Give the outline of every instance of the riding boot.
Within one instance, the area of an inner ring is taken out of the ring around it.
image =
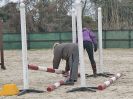
[[[98,76],[97,75],[97,73],[96,64],[91,64],[93,72],[94,77]]]

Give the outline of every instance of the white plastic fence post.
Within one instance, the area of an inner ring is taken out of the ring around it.
[[[21,25],[21,33],[22,47],[22,58],[23,72],[23,77],[24,89],[28,89],[29,88],[28,73],[28,68],[27,53],[27,43],[26,28],[26,22],[25,9],[25,5],[26,4],[22,3],[20,5],[20,11]]]
[[[82,9],[81,5],[80,0],[76,2],[76,6],[77,18],[77,25],[78,35],[78,39],[79,53],[80,69],[81,79],[81,87],[86,87],[85,73],[84,59],[83,54],[83,41],[82,28]]]
[[[102,14],[101,7],[99,7],[98,10],[98,32],[99,46],[99,63],[100,61],[98,71],[100,73],[104,72],[103,71],[103,67],[102,69],[103,65],[103,55],[102,42]]]
[[[76,43],[76,13],[74,8],[72,8],[72,42],[75,43]],[[74,5],[73,4],[73,6],[74,6]]]

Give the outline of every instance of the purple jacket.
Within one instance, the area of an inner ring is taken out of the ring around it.
[[[86,28],[83,28],[82,33],[83,31],[83,41],[89,41],[93,43],[93,44],[97,44],[97,39],[95,34],[90,30]]]

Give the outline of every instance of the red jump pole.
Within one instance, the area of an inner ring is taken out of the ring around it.
[[[122,74],[118,73],[113,77],[112,77],[107,81],[106,81],[102,84],[98,85],[98,90],[103,90],[109,86],[115,81],[119,78],[120,78]]]
[[[28,69],[33,70],[45,71],[46,72],[60,74],[64,74],[66,72],[63,70],[56,69],[44,67],[31,64],[29,64],[28,67]],[[78,73],[78,77],[80,77],[80,73]],[[68,75],[69,77],[70,73],[70,71]]]
[[[28,67],[28,69],[35,70],[43,71],[53,73],[59,74],[63,74],[65,71],[57,69],[49,68],[35,65],[31,64],[29,64]]]
[[[50,92],[64,84],[64,82],[65,81],[61,80],[60,81],[53,84],[54,85],[50,85],[47,87],[47,91]]]

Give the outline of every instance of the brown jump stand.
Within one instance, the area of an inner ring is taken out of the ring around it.
[[[4,65],[4,57],[3,44],[3,39],[2,26],[2,21],[0,19],[0,56],[1,54],[0,58],[1,56],[1,61],[0,66],[1,64],[1,69],[5,70],[6,68]]]

